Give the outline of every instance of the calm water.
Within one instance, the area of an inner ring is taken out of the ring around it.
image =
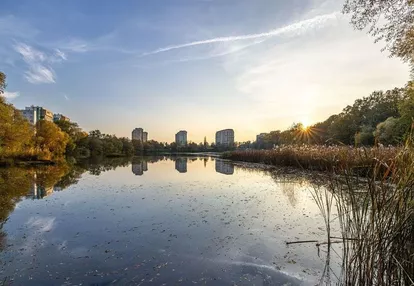
[[[338,273],[338,260],[333,255],[328,263],[325,249],[317,249],[314,243],[286,245],[286,241],[314,239],[324,241],[326,236],[325,225],[320,211],[312,198],[310,183],[306,177],[293,174],[280,174],[249,168],[235,166],[231,163],[212,158],[176,157],[135,158],[132,162],[121,160],[102,162],[88,162],[72,167],[64,165],[31,169],[8,168],[0,170],[0,231],[0,277],[5,285],[206,285],[313,285]]]

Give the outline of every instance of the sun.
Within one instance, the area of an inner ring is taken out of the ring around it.
[[[304,131],[309,129],[311,127],[311,123],[308,118],[303,118],[301,121],[303,127],[302,127]]]

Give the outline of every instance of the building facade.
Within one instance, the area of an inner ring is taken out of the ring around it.
[[[36,125],[37,122],[39,117],[38,117],[37,113],[37,109],[33,109],[25,107],[27,108],[23,110],[21,110],[21,113],[31,124]]]
[[[147,142],[148,138],[148,132],[144,132],[143,128],[135,128],[132,132],[132,140],[140,140],[142,142]]]
[[[40,120],[44,120],[48,121],[53,122],[54,118],[54,116],[52,112],[42,107],[36,106],[31,106],[29,107],[25,107],[25,109],[24,110],[20,110],[22,114],[28,121],[34,125]]]
[[[234,145],[234,130],[232,129],[226,129],[224,130],[223,130],[216,132],[216,145],[219,145],[230,146]]]
[[[61,114],[54,114],[53,116],[53,120],[54,122],[62,120],[63,121],[69,121],[71,120],[67,117]]]
[[[132,140],[138,140],[142,141],[143,139],[143,129],[141,128],[135,128],[132,132]]]
[[[187,131],[182,130],[177,133],[176,132],[175,138],[175,142],[177,145],[178,146],[186,146],[187,144]]]

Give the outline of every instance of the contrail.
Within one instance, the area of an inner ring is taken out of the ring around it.
[[[255,34],[251,34],[236,36],[221,37],[210,39],[191,42],[183,44],[169,46],[155,50],[150,52],[144,53],[140,56],[145,56],[152,55],[172,50],[184,48],[193,46],[209,44],[213,43],[230,42],[234,41],[254,39],[268,37],[279,36],[285,34],[299,34],[308,31],[308,30],[322,26],[327,21],[336,19],[339,12],[334,12],[334,13],[317,16],[313,18],[302,21],[283,27],[272,30],[268,32]]]

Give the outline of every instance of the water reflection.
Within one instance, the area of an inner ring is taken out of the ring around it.
[[[182,173],[186,173],[187,171],[187,165],[188,159],[184,157],[177,157],[175,161],[175,168],[178,172]]]
[[[200,282],[207,281],[212,285],[278,285],[282,284],[301,285],[301,281],[288,273],[303,273],[322,270],[306,259],[296,256],[294,246],[286,250],[285,240],[300,237],[312,231],[312,238],[317,235],[319,228],[310,229],[316,219],[302,188],[310,180],[296,172],[291,174],[244,167],[212,157],[181,157],[154,156],[134,159],[117,158],[113,159],[97,158],[72,165],[51,166],[27,169],[17,168],[0,169],[0,251],[0,273],[14,277],[17,285],[51,285],[43,282],[47,271],[60,274],[71,279],[66,285],[104,283],[102,276],[113,282],[118,272],[126,280],[119,281],[122,285],[146,279],[145,283],[161,284],[191,277]],[[111,174],[98,178],[94,177],[111,170]],[[14,269],[26,269],[21,277]],[[20,206],[14,211],[16,204],[25,197]],[[3,259],[16,258],[3,265]],[[183,285],[191,284],[191,280],[184,280]],[[309,255],[302,248],[298,253]],[[29,241],[31,253],[19,249],[29,249]],[[29,259],[32,254],[36,256],[36,260]],[[181,173],[189,172],[186,176],[177,175]],[[145,176],[138,180],[134,175]],[[56,191],[65,191],[56,196]]]
[[[216,160],[215,163],[215,168],[216,172],[227,175],[233,175],[234,171],[234,165],[231,163],[227,161],[220,160]]]
[[[144,172],[148,171],[148,162],[145,160],[141,160],[138,162],[132,162],[132,171],[135,175],[140,176],[144,174]]]

